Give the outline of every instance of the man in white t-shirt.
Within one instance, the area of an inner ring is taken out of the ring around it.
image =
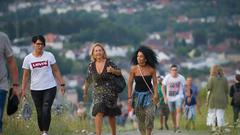
[[[181,112],[182,103],[184,96],[184,92],[185,78],[181,75],[178,73],[178,69],[177,65],[172,65],[170,69],[170,74],[166,75],[162,83],[162,92],[164,96],[164,102],[168,104],[170,112],[171,112],[174,128],[174,131],[180,133],[179,127]],[[165,85],[167,87],[166,94],[165,91]]]

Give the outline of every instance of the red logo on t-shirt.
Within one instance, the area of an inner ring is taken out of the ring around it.
[[[32,63],[31,64],[34,70],[35,67],[36,68],[41,68],[47,66],[48,66],[48,61],[41,61]]]

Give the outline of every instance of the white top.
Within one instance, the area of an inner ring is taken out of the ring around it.
[[[180,98],[184,98],[184,91],[185,79],[182,75],[178,74],[175,78],[170,75],[172,74],[168,74],[163,80],[163,85],[167,86],[167,95],[168,101],[172,102],[178,100]]]
[[[33,56],[32,53],[26,56],[23,62],[22,68],[25,69],[30,69],[31,71],[31,84],[30,89],[33,90],[39,91],[40,90],[45,90],[56,86],[56,82],[52,71],[51,65],[55,64],[56,62],[54,55],[52,53],[45,51],[44,51],[42,55],[43,56],[37,57]]]

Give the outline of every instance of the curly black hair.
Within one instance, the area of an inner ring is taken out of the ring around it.
[[[136,65],[138,64],[137,60],[137,56],[138,52],[142,52],[145,57],[146,61],[146,65],[147,64],[153,68],[156,68],[157,64],[158,64],[157,57],[154,51],[148,47],[144,46],[140,46],[139,49],[138,48],[136,52],[134,52],[134,53],[131,60],[131,64]]]

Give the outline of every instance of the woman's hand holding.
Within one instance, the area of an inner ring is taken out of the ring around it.
[[[60,89],[62,96],[65,94],[65,87],[63,86],[62,85]]]
[[[107,72],[109,73],[113,73],[114,72],[114,68],[113,68],[110,66],[107,67]]]
[[[158,101],[159,103],[158,99],[158,95],[156,94],[154,94],[152,100],[153,100],[153,104],[156,105],[157,105]]]

